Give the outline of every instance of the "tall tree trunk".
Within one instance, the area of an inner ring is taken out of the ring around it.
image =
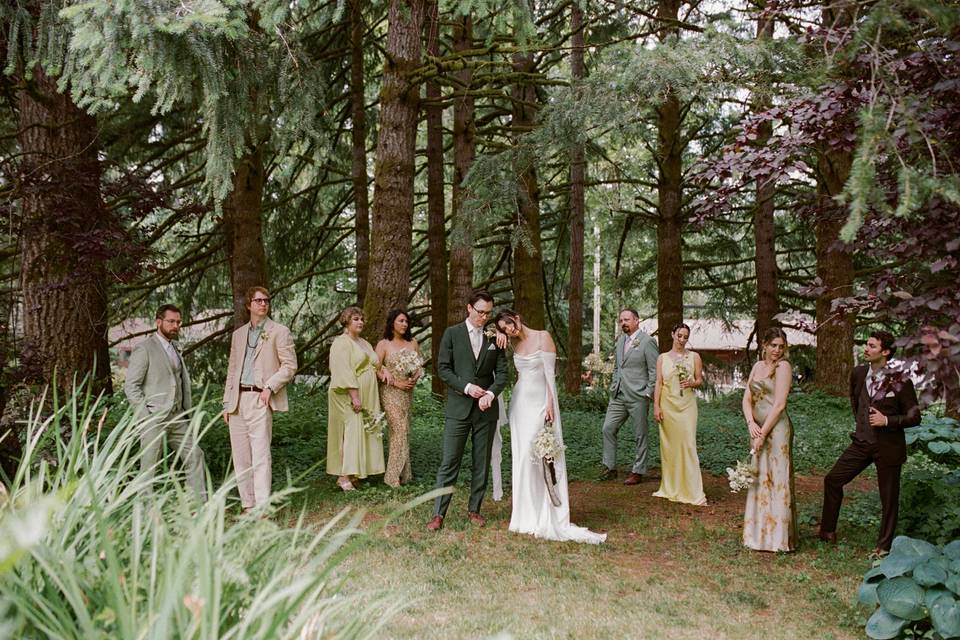
[[[368,176],[367,176],[365,93],[363,45],[364,22],[362,12],[363,0],[351,0],[351,110],[352,178],[354,197],[357,291],[357,303],[363,306],[366,295],[370,245],[369,230]]]
[[[252,286],[269,286],[263,235],[262,214],[261,210],[264,185],[263,145],[248,146],[248,152],[236,162],[233,180],[233,189],[223,206],[225,245],[229,261],[234,314],[233,321],[236,328],[249,321],[249,312],[245,304],[245,292]]]
[[[768,328],[775,325],[774,316],[779,313],[778,288],[778,270],[776,257],[774,208],[775,184],[772,180],[758,180],[755,190],[755,199],[753,215],[755,248],[755,258],[754,263],[757,282],[757,301],[756,332],[758,344]],[[769,40],[773,37],[774,21],[772,16],[764,13],[765,3],[760,6],[761,13],[758,18],[757,33],[757,40]],[[772,134],[772,123],[767,121],[761,124],[758,133],[757,146],[764,147]],[[755,98],[755,111],[761,112],[769,108],[770,102],[763,86]]]
[[[681,105],[674,92],[668,91],[663,103],[657,108],[658,140],[657,154],[658,174],[657,277],[657,292],[658,342],[662,353],[672,348],[671,328],[683,320],[682,217],[682,155],[684,148]],[[660,32],[660,41],[679,36],[678,19],[680,0],[660,0],[658,7],[658,18],[665,26]]]
[[[565,382],[566,390],[571,393],[579,393],[581,385],[582,338],[584,314],[584,235],[586,162],[583,144],[578,144],[571,150],[570,183],[570,208],[569,231],[570,253],[570,279],[568,291],[568,337]],[[575,85],[585,77],[583,12],[577,3],[572,3],[571,8],[571,24],[572,39],[571,62],[571,75]]]
[[[539,189],[536,162],[536,158],[523,158],[523,166],[518,167],[518,207],[517,224],[521,238],[513,244],[513,268],[512,279],[515,309],[529,326],[540,329],[545,328],[545,297],[540,232],[539,207]],[[512,88],[512,131],[516,144],[522,135],[534,129],[537,109],[536,88],[520,79]],[[533,53],[518,53],[513,55],[513,71],[518,74],[532,74],[536,72]]]
[[[456,72],[458,88],[454,93],[454,117],[453,130],[454,164],[452,192],[452,206],[449,265],[449,286],[447,292],[447,324],[451,325],[463,321],[465,314],[465,307],[473,285],[473,257],[474,229],[473,222],[464,215],[465,194],[462,183],[471,167],[475,157],[474,99],[471,94],[473,71],[468,67]],[[453,50],[458,53],[470,49],[473,43],[472,32],[472,19],[470,15],[462,15],[454,22],[453,37]]]
[[[444,385],[438,374],[437,366],[441,336],[447,325],[447,268],[445,215],[443,125],[442,121],[441,90],[438,82],[431,80],[426,83],[427,163],[428,256],[430,266],[431,322],[432,390],[434,394],[443,394]],[[430,0],[427,8],[425,25],[427,54],[433,57],[439,57],[439,30],[438,5],[436,0]]]
[[[425,6],[424,0],[392,0],[389,7],[386,52],[380,96],[379,134],[376,155],[371,233],[371,253],[364,313],[367,320],[365,335],[371,339],[376,336],[390,309],[406,306],[409,296],[414,190],[415,148],[419,107],[419,84],[410,82],[410,77],[421,61],[421,43]]]
[[[839,233],[846,219],[846,210],[833,199],[841,192],[849,176],[852,160],[851,152],[824,147],[817,151],[817,218],[815,223],[817,275],[823,289],[816,302],[817,341],[815,382],[817,387],[829,393],[841,395],[848,389],[849,377],[853,367],[854,321],[849,315],[841,318],[833,309],[833,300],[851,295],[854,275],[851,251],[839,240]],[[822,22],[825,28],[846,28],[852,24],[857,4],[851,0],[832,0],[823,7]]]
[[[97,121],[77,107],[68,96],[57,91],[57,83],[38,65],[29,80],[19,73],[17,138],[22,156],[22,227],[20,231],[24,337],[21,361],[26,378],[33,382],[58,384],[68,391],[76,375],[78,381],[89,374],[95,391],[110,389],[110,368],[107,337],[107,260],[113,256],[110,241],[112,218],[103,201],[100,188],[102,171],[98,158]]]

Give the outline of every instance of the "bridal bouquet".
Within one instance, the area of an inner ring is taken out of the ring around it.
[[[749,462],[737,461],[736,468],[727,467],[726,471],[728,476],[730,488],[732,492],[736,493],[753,485],[757,479],[758,471],[754,451],[751,451],[751,457]]]
[[[560,506],[561,502],[557,487],[556,471],[554,465],[555,460],[566,447],[558,441],[551,422],[545,422],[543,426],[533,441],[533,455],[536,463],[541,465],[543,476],[551,503],[555,506]]]
[[[382,411],[375,414],[366,409],[362,409],[360,413],[362,426],[365,433],[372,436],[382,437],[384,428],[386,424],[386,415]]]
[[[412,378],[420,372],[423,365],[423,361],[419,353],[415,351],[407,349],[403,349],[393,358],[391,368],[394,374],[405,379]]]

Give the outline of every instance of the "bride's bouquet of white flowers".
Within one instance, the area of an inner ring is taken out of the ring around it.
[[[541,465],[543,476],[551,502],[555,506],[560,506],[561,502],[557,487],[556,473],[554,463],[556,459],[566,448],[557,437],[551,422],[544,422],[543,426],[534,439],[532,449],[535,463]]]
[[[753,485],[757,480],[758,470],[756,461],[755,452],[751,450],[751,456],[749,462],[737,461],[736,468],[727,467],[726,471],[728,476],[730,488],[732,492],[736,493]]]
[[[405,379],[411,378],[418,374],[421,370],[423,365],[423,361],[419,353],[409,349],[405,349],[397,353],[392,360],[391,369],[394,374]]]

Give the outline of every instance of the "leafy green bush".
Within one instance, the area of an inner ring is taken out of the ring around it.
[[[102,430],[107,414],[97,400],[86,404],[81,390],[44,418],[33,414],[28,425],[24,456],[0,508],[0,635],[22,638],[257,638],[378,637],[382,623],[398,608],[378,592],[340,591],[340,562],[356,539],[363,513],[344,512],[324,526],[311,530],[300,521],[292,528],[268,519],[294,489],[278,491],[273,504],[261,506],[252,515],[234,516],[227,509],[227,495],[234,487],[227,481],[202,505],[179,483],[176,472],[157,473],[152,480],[137,469],[138,426],[127,411],[110,430]],[[211,430],[219,420],[218,409],[206,424],[202,408],[193,414],[191,426],[198,431]],[[47,433],[53,437],[52,459],[38,457],[37,447]]]
[[[941,543],[960,537],[960,429],[953,419],[925,415],[921,425],[905,430],[910,453],[901,478],[901,493],[900,530],[905,534]]]
[[[925,634],[931,629],[942,638],[960,638],[960,540],[955,540],[941,548],[925,541],[899,535],[894,541],[889,555],[866,573],[859,589],[858,598],[862,604],[876,608],[866,624],[866,632],[869,637],[878,640],[897,638],[907,633],[914,636]]]

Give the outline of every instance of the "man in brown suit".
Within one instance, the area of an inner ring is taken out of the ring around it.
[[[850,398],[857,428],[851,435],[852,442],[842,454],[824,480],[824,498],[819,537],[826,542],[836,542],[836,527],[843,496],[843,488],[871,464],[875,464],[882,509],[881,525],[875,553],[882,556],[889,552],[897,524],[901,466],[906,460],[906,446],[903,428],[919,425],[921,417],[914,386],[905,371],[899,371],[887,366],[887,360],[895,353],[894,337],[886,331],[878,331],[871,334],[864,347],[864,359],[868,364],[855,367],[850,377]]]
[[[288,328],[269,319],[270,299],[268,291],[262,287],[251,287],[246,294],[246,306],[250,312],[250,321],[233,332],[223,403],[223,417],[229,428],[233,462],[243,509],[250,509],[267,501],[271,491],[272,462],[270,448],[272,436],[272,411],[288,411],[286,384],[292,380],[297,370],[297,361],[293,337]]]

